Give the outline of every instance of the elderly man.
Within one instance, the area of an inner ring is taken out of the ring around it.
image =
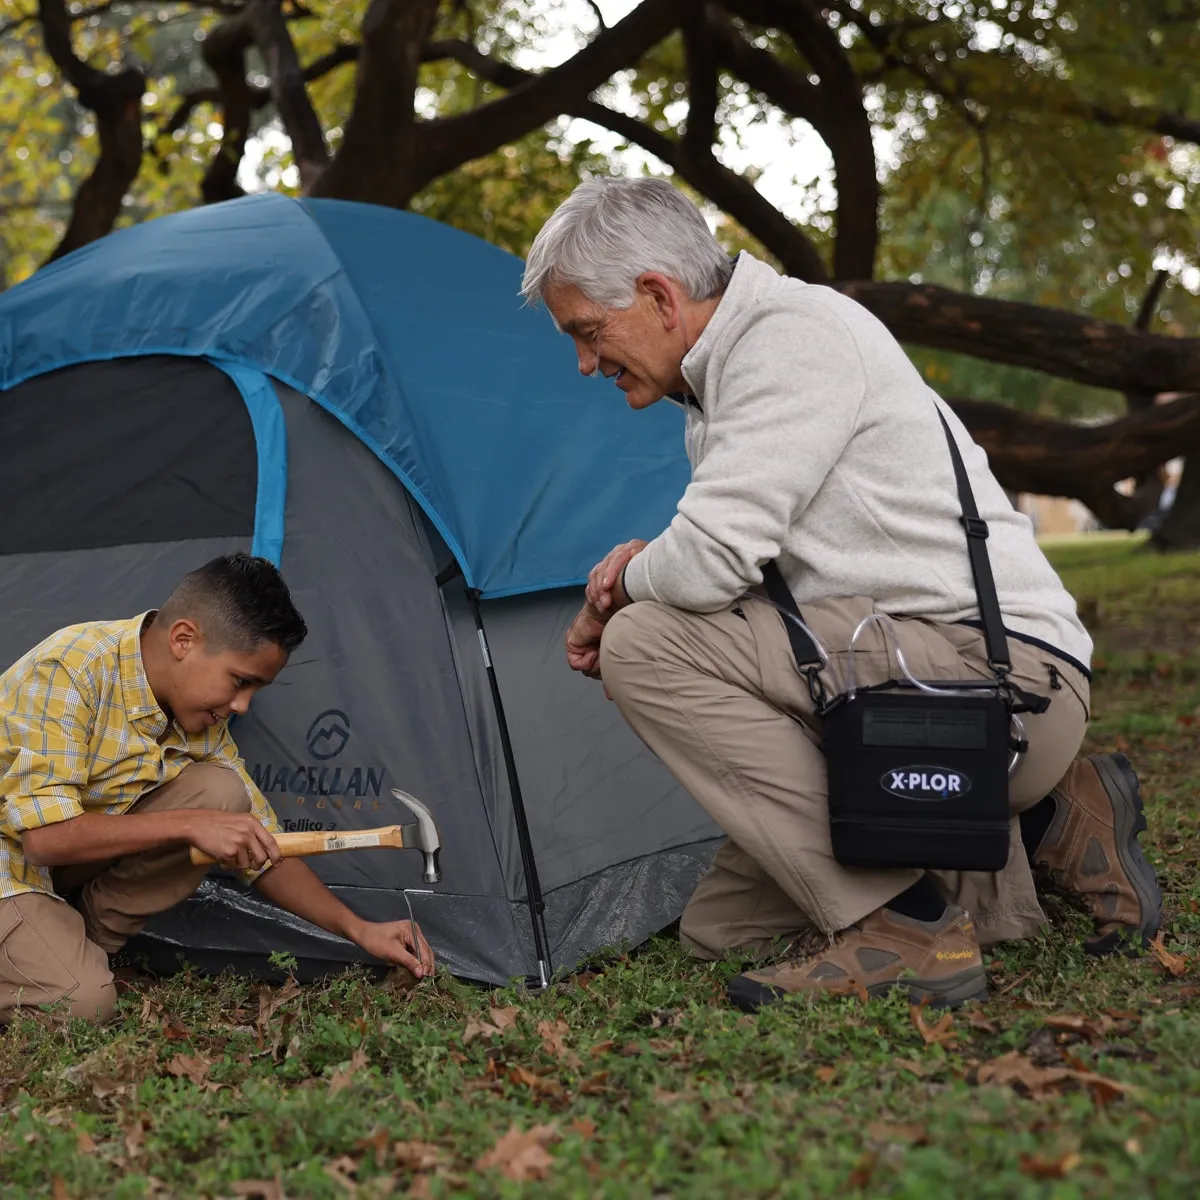
[[[602,681],[624,718],[728,835],[682,917],[680,937],[695,955],[713,959],[731,948],[759,957],[781,942],[792,943],[779,961],[735,978],[729,999],[748,1010],[786,995],[861,986],[874,995],[901,984],[914,999],[952,1005],[987,995],[980,946],[1030,935],[1044,922],[1033,873],[1084,907],[1096,924],[1087,948],[1098,954],[1154,935],[1160,922],[1161,892],[1136,838],[1145,825],[1136,775],[1120,755],[1077,758],[1088,720],[1091,640],[1024,516],[1015,512],[965,428],[927,386],[886,328],[862,307],[831,289],[787,278],[746,252],[729,261],[695,207],[666,181],[594,179],[580,186],[545,224],[529,253],[522,290],[575,341],[581,373],[609,378],[638,411],[668,396],[686,407],[686,447],[693,475],[670,526],[652,541],[619,545],[591,572],[585,603],[566,636],[569,665]],[[830,659],[829,674],[844,681],[851,656],[859,686],[900,679],[896,647],[918,680],[987,678],[988,662],[949,449],[940,416],[954,437],[983,520],[1016,686],[1050,704],[1023,717],[1028,748],[1010,789],[1011,834],[1008,865],[997,874],[847,867],[832,852],[822,718],[792,655],[785,620],[763,597],[764,572],[771,563]],[[895,641],[873,622],[850,651],[851,632],[871,613],[890,617]]]

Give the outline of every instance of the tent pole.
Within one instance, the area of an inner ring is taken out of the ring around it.
[[[486,670],[502,748],[513,807],[519,846],[529,900],[540,984],[543,989],[548,986],[552,970],[548,937],[545,925],[545,907],[533,852],[532,842],[506,716],[481,612],[478,593],[470,587],[466,588]]]

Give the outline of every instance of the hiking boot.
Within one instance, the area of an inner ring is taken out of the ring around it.
[[[729,1001],[748,1012],[795,992],[815,997],[831,993],[842,994],[863,988],[869,997],[882,994],[895,987],[904,987],[914,1003],[928,1002],[932,1007],[955,1007],[971,999],[987,1000],[987,982],[973,921],[963,909],[951,905],[939,919],[928,923],[882,908],[840,934],[834,944],[811,955],[742,974],[731,981],[728,990]]]
[[[1055,804],[1054,816],[1031,858],[1039,882],[1084,910],[1093,920],[1095,935],[1084,942],[1085,951],[1098,956],[1149,943],[1159,930],[1162,917],[1162,895],[1152,866],[1146,861],[1137,836],[1147,828],[1137,776],[1124,754],[1101,754],[1076,759],[1049,797]]]

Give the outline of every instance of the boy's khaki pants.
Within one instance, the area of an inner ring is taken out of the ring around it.
[[[814,927],[828,934],[848,927],[891,900],[920,877],[920,871],[850,868],[832,857],[821,721],[793,657],[781,616],[761,599],[747,597],[734,606],[707,615],[640,601],[617,613],[603,631],[600,671],[608,693],[633,729],[728,836],[682,916],[680,938],[698,957],[713,958],[732,948],[759,953]],[[1046,649],[1009,638],[1013,682],[1052,701],[1046,713],[1022,716],[1030,748],[1010,787],[1012,831],[1009,865],[1000,873],[934,873],[944,893],[973,913],[982,944],[1031,934],[1045,921],[1014,817],[1040,800],[1062,779],[1081,746],[1088,718],[1089,684],[1083,673]],[[913,674],[922,681],[989,677],[983,635],[972,626],[907,619],[894,620],[894,642],[873,622],[849,652],[853,630],[875,607],[867,598],[841,598],[803,606],[802,615],[831,656],[824,683],[831,693],[845,690],[852,664],[859,686],[901,677],[894,653],[897,641]]]
[[[0,1024],[10,1020],[18,1009],[64,1002],[70,1014],[98,1021],[107,1020],[115,1012],[116,992],[107,956],[141,930],[150,917],[177,904],[197,888],[210,866],[191,864],[187,845],[180,844],[110,861],[56,868],[52,873],[57,895],[26,893],[0,899]],[[216,764],[194,763],[170,782],[142,796],[129,812],[142,813],[194,808],[248,813],[251,799],[236,772]]]

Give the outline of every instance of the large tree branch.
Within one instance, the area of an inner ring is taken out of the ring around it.
[[[1000,405],[963,399],[949,401],[977,442],[987,451],[992,469],[1001,485],[1013,491],[1074,497],[1084,503],[1106,526],[1133,529],[1147,513],[1144,498],[1125,495],[1114,490],[1116,482],[1146,473],[1176,455],[1200,452],[1200,396],[1191,396],[1148,408],[1099,426],[1081,426],[1020,412]]]
[[[217,80],[217,92],[222,112],[222,140],[202,179],[201,194],[205,204],[235,198],[244,193],[237,181],[237,174],[244,152],[249,130],[253,100],[251,89],[246,77],[246,54],[255,41],[248,14],[222,21],[211,30],[202,45],[202,56]]]
[[[414,183],[416,153],[414,95],[425,42],[436,17],[439,0],[371,0],[362,24],[362,38],[355,100],[337,156],[312,189],[317,194],[403,207],[421,185]]]
[[[716,139],[716,117],[718,86],[718,67],[714,44],[713,15],[706,0],[698,0],[686,13],[683,25],[687,77],[688,113],[682,142],[690,154],[709,153]]]
[[[125,195],[140,170],[142,160],[141,103],[146,85],[141,71],[130,68],[111,74],[98,70],[76,56],[71,43],[71,19],[62,0],[39,0],[39,11],[46,51],[64,78],[77,91],[80,104],[94,112],[98,131],[99,155],[91,173],[78,188],[67,229],[49,261],[108,234],[119,213]]]
[[[643,54],[673,31],[679,22],[678,0],[644,0],[628,16],[595,37],[592,42],[560,66],[532,77],[505,96],[468,113],[432,121],[420,126],[420,185],[523,135],[557,117],[591,94],[617,71],[635,64]]]
[[[849,282],[835,286],[873,312],[900,340],[1005,364],[1035,369],[1083,384],[1122,391],[1173,392],[1194,390],[1200,380],[1200,338],[1179,338],[1140,332],[1052,307],[981,297],[933,285],[898,282]]]
[[[296,50],[279,0],[248,0],[246,13],[253,36],[267,69],[271,95],[291,143],[293,155],[304,190],[309,190],[330,163],[322,127],[309,98]]]
[[[836,33],[814,0],[721,0],[728,10],[748,22],[784,31],[820,77],[820,124],[813,124],[832,154],[837,182],[838,203],[833,275],[837,279],[873,278],[878,242],[878,214],[881,200],[870,120],[864,107],[862,89],[851,62]]]

